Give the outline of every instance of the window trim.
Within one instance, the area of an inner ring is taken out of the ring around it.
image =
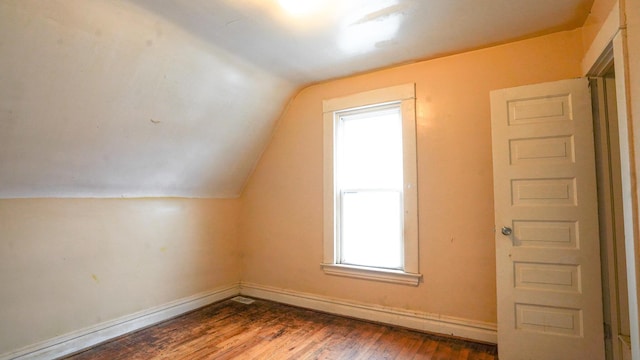
[[[417,164],[415,98],[415,84],[411,83],[358,93],[342,97],[330,99],[323,101],[323,130],[324,202],[323,261],[321,265],[325,273],[335,275],[418,286],[422,276],[419,272],[418,239]],[[395,102],[400,103],[402,118],[403,156],[403,181],[404,227],[403,270],[398,270],[339,264],[337,258],[336,245],[336,195],[334,165],[336,160],[335,147],[336,124],[338,120],[336,113],[361,108],[372,107]]]

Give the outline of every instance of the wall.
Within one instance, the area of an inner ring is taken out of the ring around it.
[[[239,277],[237,233],[238,200],[207,200],[164,198],[144,199],[0,199],[0,355],[48,339],[221,286],[238,283]]]
[[[0,198],[60,197],[211,197],[222,198],[237,197],[267,142],[274,124],[295,85],[255,65],[150,9],[126,0],[2,0],[0,4],[0,154]],[[212,30],[224,33],[224,27],[212,26]]]
[[[279,288],[348,300],[496,323],[494,232],[489,90],[580,76],[580,61],[583,52],[581,30],[576,30],[399,67],[310,86],[297,95],[280,121],[270,144],[261,159],[242,196],[240,235],[242,243],[243,281]],[[420,272],[424,275],[424,282],[414,287],[324,275],[320,267],[322,257],[322,100],[368,90],[415,81],[417,93]]]
[[[240,280],[333,297],[491,322],[495,322],[495,281],[490,134],[488,92],[492,89],[579,76],[577,61],[589,36],[577,30],[311,86],[299,93],[283,117],[241,200],[203,200],[176,198],[114,199],[1,199],[0,206],[0,354]],[[0,77],[8,86],[0,87],[0,194],[10,197],[57,196],[181,195],[192,196],[235,195],[266,139],[271,123],[293,86],[184,30],[162,15],[125,1],[52,1],[46,6],[35,0],[0,3],[0,51]],[[420,266],[426,280],[417,288],[327,276],[318,267],[322,259],[322,168],[321,99],[407,82],[417,83],[420,202]],[[241,96],[258,102],[230,107],[230,101]],[[240,143],[255,143],[249,154],[232,150]],[[235,125],[232,131],[220,132],[219,127]],[[604,10],[596,12],[593,23],[599,22]],[[219,194],[214,188],[232,186]]]

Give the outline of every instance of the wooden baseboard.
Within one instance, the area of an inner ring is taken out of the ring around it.
[[[412,329],[457,337],[494,344],[497,343],[497,324],[408,310],[354,302],[312,294],[249,283],[241,282],[191,296],[129,315],[34,344],[12,352],[0,355],[0,360],[35,360],[56,358],[71,354],[120,336],[158,323],[221,300],[238,295],[244,295],[334,314],[405,327]]]
[[[493,344],[497,344],[497,324],[441,315],[380,306],[346,301],[344,300],[266,286],[245,282],[240,282],[240,294],[244,295],[325,312],[345,316],[394,325],[412,329],[451,336]]]
[[[116,319],[102,323],[25,347],[21,349],[0,355],[0,360],[27,360],[51,359],[71,354],[125,334],[147,327],[221,300],[235,296],[239,294],[239,284],[234,284],[197,294]]]

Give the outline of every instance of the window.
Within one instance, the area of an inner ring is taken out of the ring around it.
[[[323,270],[329,274],[346,276],[398,283],[417,285],[421,277],[418,271],[418,254],[415,113],[415,92],[413,83],[366,92],[324,101],[324,257]]]

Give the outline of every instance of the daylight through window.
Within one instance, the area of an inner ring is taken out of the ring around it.
[[[336,152],[337,156],[336,174],[338,225],[339,263],[376,267],[402,269],[403,264],[402,253],[402,191],[403,187],[402,144],[402,128],[400,104],[377,107],[336,114],[338,120]]]
[[[416,285],[419,281],[418,262],[415,113],[415,92],[413,84],[409,84],[367,92],[324,101],[324,190],[325,198],[324,257],[323,270],[329,274]]]

